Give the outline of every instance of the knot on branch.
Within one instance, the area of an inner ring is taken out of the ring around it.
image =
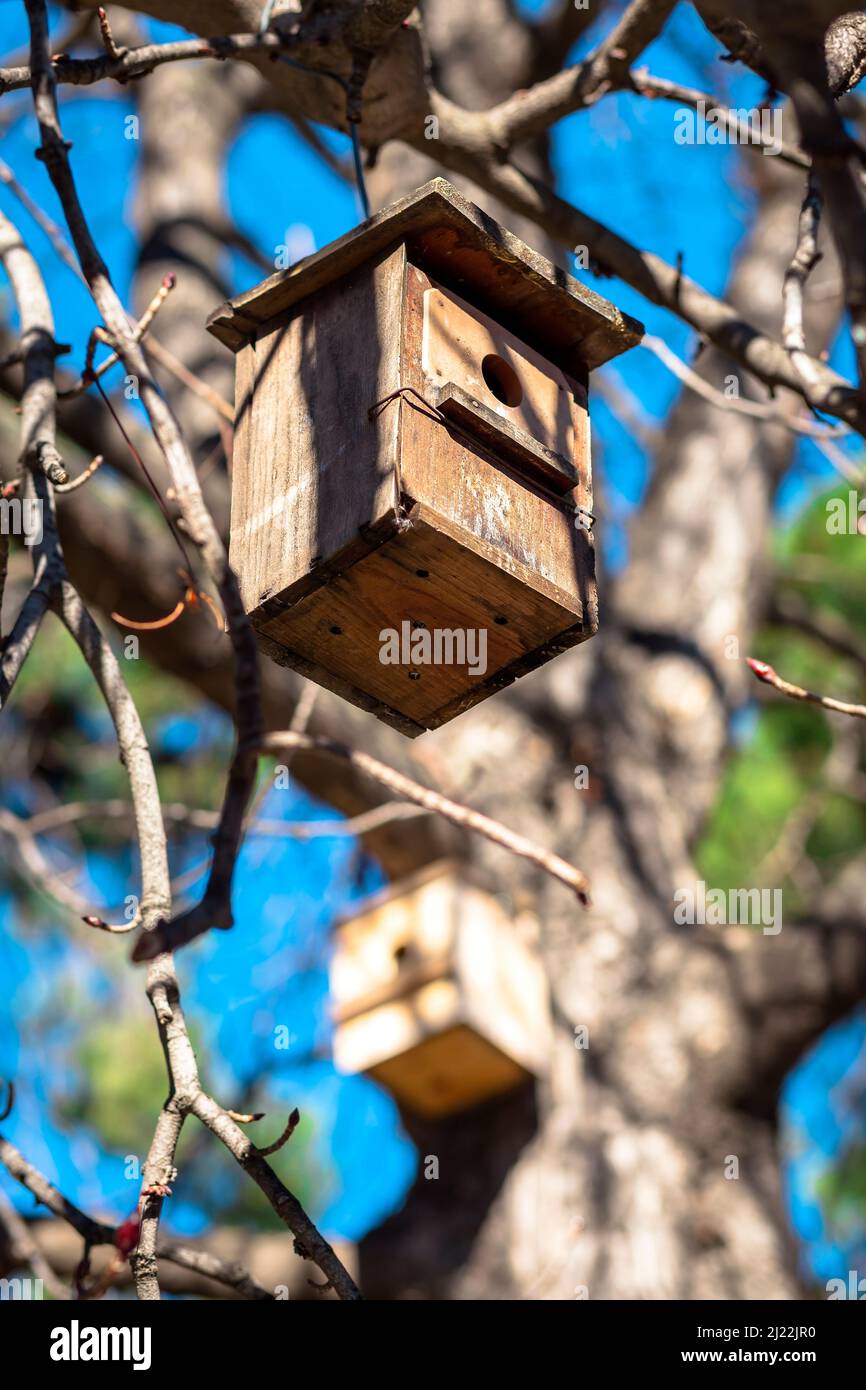
[[[69,482],[69,477],[61,456],[55,445],[51,441],[42,440],[37,443],[35,450],[35,461],[36,465],[48,480],[54,485],[63,485]]]
[[[50,169],[53,164],[57,168],[58,161],[61,157],[68,154],[73,148],[73,143],[64,139],[58,141],[50,148],[41,145],[35,152],[35,157],[42,162]]]
[[[184,1115],[192,1111],[198,1094],[194,1089],[178,1089],[174,1094],[172,1102],[176,1110],[180,1115]]]

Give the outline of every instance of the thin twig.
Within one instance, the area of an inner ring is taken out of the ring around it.
[[[114,351],[97,366],[93,366],[93,355],[96,343],[102,336],[102,332],[98,327],[91,336],[88,344],[86,369],[80,378],[70,387],[58,392],[58,397],[63,400],[75,398],[85,393],[97,378],[101,377],[120,360],[119,352]],[[171,272],[165,276],[135,327],[134,333],[137,340],[141,341],[147,333],[156,315],[176,283],[176,276]]]
[[[44,233],[61,261],[73,272],[78,280],[83,283],[84,279],[80,266],[61,229],[42,209],[19,182],[10,167],[0,159],[0,179],[20,202]]]
[[[257,1280],[238,1261],[227,1261],[206,1250],[199,1250],[172,1242],[161,1240],[157,1248],[158,1258],[207,1277],[235,1291],[241,1298],[253,1301],[275,1301],[275,1294],[266,1288]]]
[[[164,64],[191,60],[245,58],[258,54],[277,56],[297,46],[298,38],[288,33],[270,30],[264,34],[246,33],[179,40],[163,43],[150,43],[125,50],[120,57],[115,58],[108,54],[76,60],[61,53],[50,59],[50,68],[53,81],[60,85],[88,86],[108,79],[123,82],[146,75]],[[0,94],[30,87],[33,82],[33,61],[32,64],[0,69]]]
[[[233,425],[235,416],[234,408],[215,390],[187,367],[168,349],[151,335],[147,340],[146,351],[193,393],[208,404],[222,419]]]
[[[101,37],[106,51],[110,58],[114,60],[120,60],[126,50],[116,45],[107,14],[104,8],[100,7],[97,10],[97,15]]]
[[[282,837],[303,839],[360,836],[389,823],[434,814],[429,809],[403,801],[389,801],[344,820],[285,821],[255,818],[256,803],[252,804],[246,827],[248,836]],[[83,801],[66,803],[35,814],[28,818],[19,818],[19,823],[32,835],[39,835],[87,819],[129,820],[133,809],[131,803],[117,798],[106,801]],[[207,831],[211,830],[218,824],[219,812],[190,807],[182,803],[167,803],[162,806],[163,819],[168,822]],[[271,790],[270,783],[265,781],[261,788],[265,796]]]
[[[846,703],[805,689],[781,678],[772,666],[762,661],[749,657],[746,661],[754,675],[761,681],[771,686],[782,694],[792,699],[810,702],[830,711],[840,713],[857,718],[866,719],[866,705]]]
[[[40,1280],[53,1299],[63,1301],[69,1300],[72,1296],[68,1287],[58,1278],[33,1238],[27,1225],[4,1193],[0,1190],[0,1230],[4,1230],[12,1260],[24,1267],[29,1268],[36,1279]]]
[[[765,134],[760,122],[742,123],[739,111],[730,108],[711,94],[658,77],[643,68],[632,70],[630,77],[633,88],[642,95],[651,98],[659,98],[689,106],[705,118],[711,117],[729,131],[738,145],[759,150],[768,149],[781,162],[805,169],[811,168],[811,158],[802,150]]]
[[[259,1155],[268,1156],[279,1151],[288,1141],[294,1132],[300,1120],[300,1114],[298,1109],[294,1108],[289,1117],[285,1129],[273,1143],[266,1147],[258,1148]]]
[[[59,495],[64,495],[75,491],[87,483],[91,477],[95,474],[104,462],[104,456],[98,453],[80,474],[66,483],[55,486],[55,492]]]
[[[85,920],[91,906],[82,895],[70,888],[43,855],[26,820],[22,820],[4,807],[0,807],[0,831],[10,838],[17,856],[18,866],[28,883],[37,891],[43,893],[74,915]]]
[[[36,1198],[37,1202],[72,1226],[82,1237],[87,1245],[114,1244],[115,1228],[105,1223],[94,1220],[69,1200],[33,1165],[29,1163],[18,1149],[2,1136],[0,1136],[0,1161],[9,1173]]]
[[[718,408],[785,427],[792,432],[813,439],[816,443],[849,435],[851,431],[844,425],[826,426],[812,420],[798,418],[786,414],[770,403],[758,402],[738,396],[728,396],[708,382],[673,352],[663,340],[652,335],[645,335],[639,345],[649,351],[680,380],[703,399]]]
[[[399,798],[415,803],[428,811],[442,816],[463,829],[478,833],[512,853],[531,862],[573,891],[584,908],[590,906],[590,885],[585,873],[561,858],[489,817],[424,786],[367,754],[324,737],[287,731],[265,735],[261,751],[273,754],[303,750],[337,758],[389,788]],[[214,925],[198,905],[140,937],[133,955],[134,960],[146,960],[163,951],[176,950],[203,935]]]
[[[807,352],[804,322],[804,293],[808,278],[822,258],[818,248],[818,236],[822,207],[822,197],[815,175],[809,175],[807,190],[799,216],[797,243],[794,255],[785,275],[783,286],[783,299],[784,311],[782,339],[796,369],[810,386],[814,384],[814,371],[811,358]]]
[[[115,1246],[118,1228],[93,1219],[72,1203],[10,1143],[0,1136],[0,1161],[10,1174],[35,1197],[38,1203],[69,1224],[83,1239],[86,1247],[105,1245]],[[236,1290],[242,1297],[257,1300],[271,1299],[273,1295],[266,1290],[237,1262],[224,1260],[208,1251],[193,1249],[173,1241],[159,1242],[157,1256],[181,1267],[207,1276]]]
[[[249,1138],[219,1105],[200,1090],[191,1105],[192,1111],[223,1143],[242,1168],[261,1188],[275,1212],[294,1234],[295,1251],[303,1257],[314,1261],[342,1300],[355,1301],[361,1297],[357,1287],[328,1242],[321,1235],[297,1199],[285,1186]]]
[[[185,530],[199,550],[206,569],[220,594],[235,656],[235,710],[237,740],[226,784],[220,822],[214,834],[214,853],[210,874],[198,911],[216,927],[226,928],[232,923],[232,887],[246,810],[253,790],[262,727],[257,645],[221,537],[205,504],[193,460],[173,414],[152,377],[134,328],[115,290],[106,265],[94,241],[78,195],[58,117],[54,71],[50,55],[45,0],[25,0],[31,29],[31,64],[35,107],[41,138],[40,153],[58,195],[83,272],[107,331],[128,372],[138,379],[141,403],[167,464]]]
[[[478,833],[512,853],[533,863],[573,891],[584,906],[590,906],[590,882],[581,870],[489,817],[426,787],[364,752],[351,749],[331,739],[288,731],[268,734],[263,745],[267,752],[300,749],[333,757],[346,762],[388,788],[397,795],[447,819],[459,827]]]

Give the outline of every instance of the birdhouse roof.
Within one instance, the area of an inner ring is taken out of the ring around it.
[[[405,243],[414,264],[569,369],[576,358],[591,370],[640,342],[644,326],[538,254],[458,192],[447,180],[436,178],[372,217],[358,228],[217,308],[207,321],[209,331],[236,352],[252,340],[261,327],[394,245]]]

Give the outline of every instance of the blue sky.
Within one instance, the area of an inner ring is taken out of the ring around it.
[[[327,1040],[323,1006],[328,924],[356,893],[351,872],[353,845],[345,839],[305,843],[250,841],[239,869],[238,925],[185,953],[181,975],[189,1014],[197,1018],[210,1055],[224,1059],[215,1077],[224,1095],[266,1066],[270,1094],[289,1108],[297,1103],[315,1116],[317,1141],[338,1155],[338,1176],[319,1214],[330,1233],[356,1237],[401,1199],[417,1159],[400,1132],[391,1100],[365,1080],[338,1078],[326,1058],[303,1061],[303,1053]],[[686,272],[713,292],[722,293],[732,254],[751,216],[750,194],[738,175],[740,154],[727,147],[673,145],[674,105],[620,94],[562,122],[555,132],[554,158],[564,195],[615,230],[672,261],[682,252]],[[325,244],[358,222],[356,192],[325,167],[284,121],[257,115],[240,134],[228,161],[225,197],[237,221],[269,257],[287,242],[298,255]],[[37,1057],[22,1047],[8,1017],[0,1020],[0,1068],[19,1075],[19,1097],[10,1134],[79,1201],[119,1217],[130,1206],[121,1160],[81,1131],[47,1132],[42,1117],[67,1082],[69,1037],[61,1022],[49,1030]],[[122,294],[127,296],[137,248],[126,217],[134,186],[137,143],[124,137],[124,119],[133,109],[125,88],[63,89],[63,121],[90,224]],[[43,1016],[57,990],[79,987],[111,1001],[114,982],[47,914],[39,935],[23,928],[6,902],[0,964],[19,1024]],[[842,1075],[861,1033],[840,1029],[787,1089],[791,1123],[808,1135],[808,1161],[792,1166],[792,1204],[800,1230],[815,1242],[811,1256],[821,1271],[837,1257],[817,1224],[809,1177],[839,1142],[838,1117],[823,1100],[827,1073]],[[645,55],[654,73],[721,93],[735,105],[752,105],[762,84],[715,60],[717,45],[708,39],[689,6],[680,6],[670,30]],[[626,522],[646,484],[647,462],[638,444],[598,397],[594,444],[612,511],[604,542],[610,562],[621,565],[627,553]],[[0,187],[0,206],[21,225],[40,260],[55,309],[58,337],[72,344],[71,361],[80,365],[94,318],[89,297],[5,187]],[[4,96],[0,118],[11,112],[0,153],[42,208],[60,217],[44,168],[33,157],[35,141],[28,93]],[[662,423],[680,387],[649,352],[637,350],[605,369],[627,386],[649,419]],[[626,285],[579,275],[687,357],[694,346],[692,333],[673,316],[646,303]],[[804,443],[781,496],[786,515],[828,484],[829,466],[812,445]],[[103,896],[119,898],[134,880],[129,864],[91,862],[88,870]],[[9,53],[26,42],[23,5],[9,0],[0,9],[0,52]],[[265,812],[297,819],[334,814],[298,792]],[[262,1048],[287,1013],[298,1042],[278,1059]],[[180,1201],[167,1214],[176,1229],[195,1230],[205,1220],[201,1207]],[[192,757],[207,734],[189,723],[164,730]],[[236,292],[256,282],[261,273],[236,256],[230,264]],[[832,358],[842,371],[850,367],[848,349],[840,342]],[[332,147],[348,155],[347,139],[324,133]],[[183,32],[153,23],[154,38]],[[0,310],[14,316],[4,283]],[[367,868],[365,886],[372,887],[377,871]],[[109,149],[112,177],[103,176]]]

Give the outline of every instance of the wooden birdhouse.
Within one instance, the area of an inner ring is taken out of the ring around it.
[[[407,1108],[428,1117],[443,1116],[483,1102],[546,1069],[551,1037],[546,983],[542,967],[496,899],[470,883],[462,871],[440,863],[382,892],[338,926],[331,968],[331,995],[335,1026],[334,1055],[337,1068],[346,1073],[366,1073],[378,1080]]]
[[[270,655],[412,736],[441,724],[597,630],[588,405],[588,372],[638,342],[643,328],[523,244],[438,178],[330,245],[216,310],[207,326],[237,354],[230,558],[261,645]]]

